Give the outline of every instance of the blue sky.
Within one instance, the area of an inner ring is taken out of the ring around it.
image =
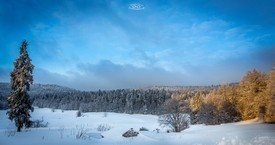
[[[275,65],[275,17],[274,0],[173,0],[40,0],[0,0],[0,7],[0,45],[0,81],[9,82],[9,75],[13,67],[13,62],[18,55],[20,44],[24,38],[29,42],[28,49],[29,54],[35,67],[34,76],[34,83],[44,83],[57,84],[83,90],[113,89],[124,88],[138,88],[147,86],[164,85],[208,85],[235,82],[240,80],[245,72],[254,68],[267,72]]]

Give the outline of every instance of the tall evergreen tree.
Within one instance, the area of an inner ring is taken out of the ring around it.
[[[9,109],[7,113],[11,121],[15,121],[16,128],[19,133],[23,127],[27,128],[30,127],[31,123],[30,118],[30,111],[33,111],[32,103],[27,92],[28,91],[29,91],[30,86],[33,82],[33,77],[32,75],[34,67],[28,54],[27,49],[27,42],[28,41],[24,40],[21,45],[20,49],[20,53],[18,57],[15,61],[14,64],[14,68],[12,72],[11,73],[11,77],[10,81],[11,85],[11,94],[8,98],[8,105]]]

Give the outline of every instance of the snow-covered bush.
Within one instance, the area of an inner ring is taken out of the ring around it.
[[[148,131],[150,130],[144,127],[142,127],[138,130],[141,131]]]
[[[78,110],[76,113],[76,117],[81,117],[82,116],[81,111]]]
[[[31,128],[44,128],[48,126],[48,122],[45,123],[43,119],[41,120],[37,120],[31,121]]]
[[[108,115],[108,113],[106,112],[104,112],[103,117],[105,117],[105,119]]]
[[[111,127],[107,124],[100,124],[99,126],[98,124],[97,131],[107,131],[111,129]]]

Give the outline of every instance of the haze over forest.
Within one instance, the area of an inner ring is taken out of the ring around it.
[[[25,39],[29,42],[28,51],[34,65],[34,83],[51,84],[56,84],[82,90],[87,90],[133,88],[140,88],[150,86],[213,85],[224,83],[238,82],[248,70],[256,69],[262,71],[269,72],[275,64],[275,25],[274,8],[275,2],[271,0],[265,0],[257,1],[245,0],[233,2],[229,0],[195,1],[174,0],[170,1],[149,0],[139,0],[135,1],[129,0],[83,0],[79,1],[75,0],[69,1],[39,0],[17,1],[1,0],[0,5],[0,33],[4,35],[0,39],[0,82],[9,82],[10,76],[13,66],[13,62],[18,55],[18,49],[21,41]]]

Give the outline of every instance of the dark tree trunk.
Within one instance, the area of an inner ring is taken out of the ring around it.
[[[17,128],[17,132],[21,132],[21,127],[18,126]]]

